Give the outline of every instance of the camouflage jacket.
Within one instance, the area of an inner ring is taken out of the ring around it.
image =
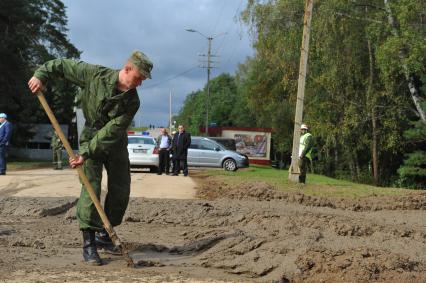
[[[59,135],[53,134],[51,140],[51,148],[54,150],[59,150],[64,148],[62,143],[59,137],[57,136]]]
[[[136,89],[132,89],[125,92],[118,92],[116,88],[119,71],[97,65],[92,65],[84,62],[67,59],[58,59],[49,61],[36,70],[34,75],[44,83],[50,80],[61,78],[73,83],[82,88],[80,96],[81,105],[86,121],[85,126],[80,137],[80,147],[79,154],[86,158],[98,159],[102,159],[104,156],[117,150],[124,150],[127,146],[127,130],[133,119],[140,105],[139,98]]]

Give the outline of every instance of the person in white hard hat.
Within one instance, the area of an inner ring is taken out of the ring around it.
[[[308,132],[309,128],[306,124],[302,124],[301,127],[301,132],[299,150],[299,169],[300,167],[299,183],[305,183],[306,181],[306,176],[308,165],[312,160],[312,155],[311,157],[313,146],[313,139],[312,135]]]

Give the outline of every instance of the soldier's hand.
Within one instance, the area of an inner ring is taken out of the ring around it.
[[[70,165],[73,169],[83,164],[84,162],[84,157],[80,155],[76,155],[75,158],[70,157],[69,160]]]
[[[37,93],[37,92],[42,90],[43,89],[43,85],[41,81],[37,78],[35,77],[33,77],[29,80],[28,85],[32,93]]]

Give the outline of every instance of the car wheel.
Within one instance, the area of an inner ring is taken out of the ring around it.
[[[159,168],[157,167],[150,167],[150,173],[155,173],[159,172]]]
[[[238,169],[235,160],[228,158],[230,159],[227,159],[223,162],[223,166],[224,170],[229,171],[236,171]]]

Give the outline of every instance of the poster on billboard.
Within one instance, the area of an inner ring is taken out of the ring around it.
[[[248,133],[240,134],[241,133],[233,135],[236,143],[237,151],[250,157],[267,158],[267,138],[266,134],[256,133]]]

